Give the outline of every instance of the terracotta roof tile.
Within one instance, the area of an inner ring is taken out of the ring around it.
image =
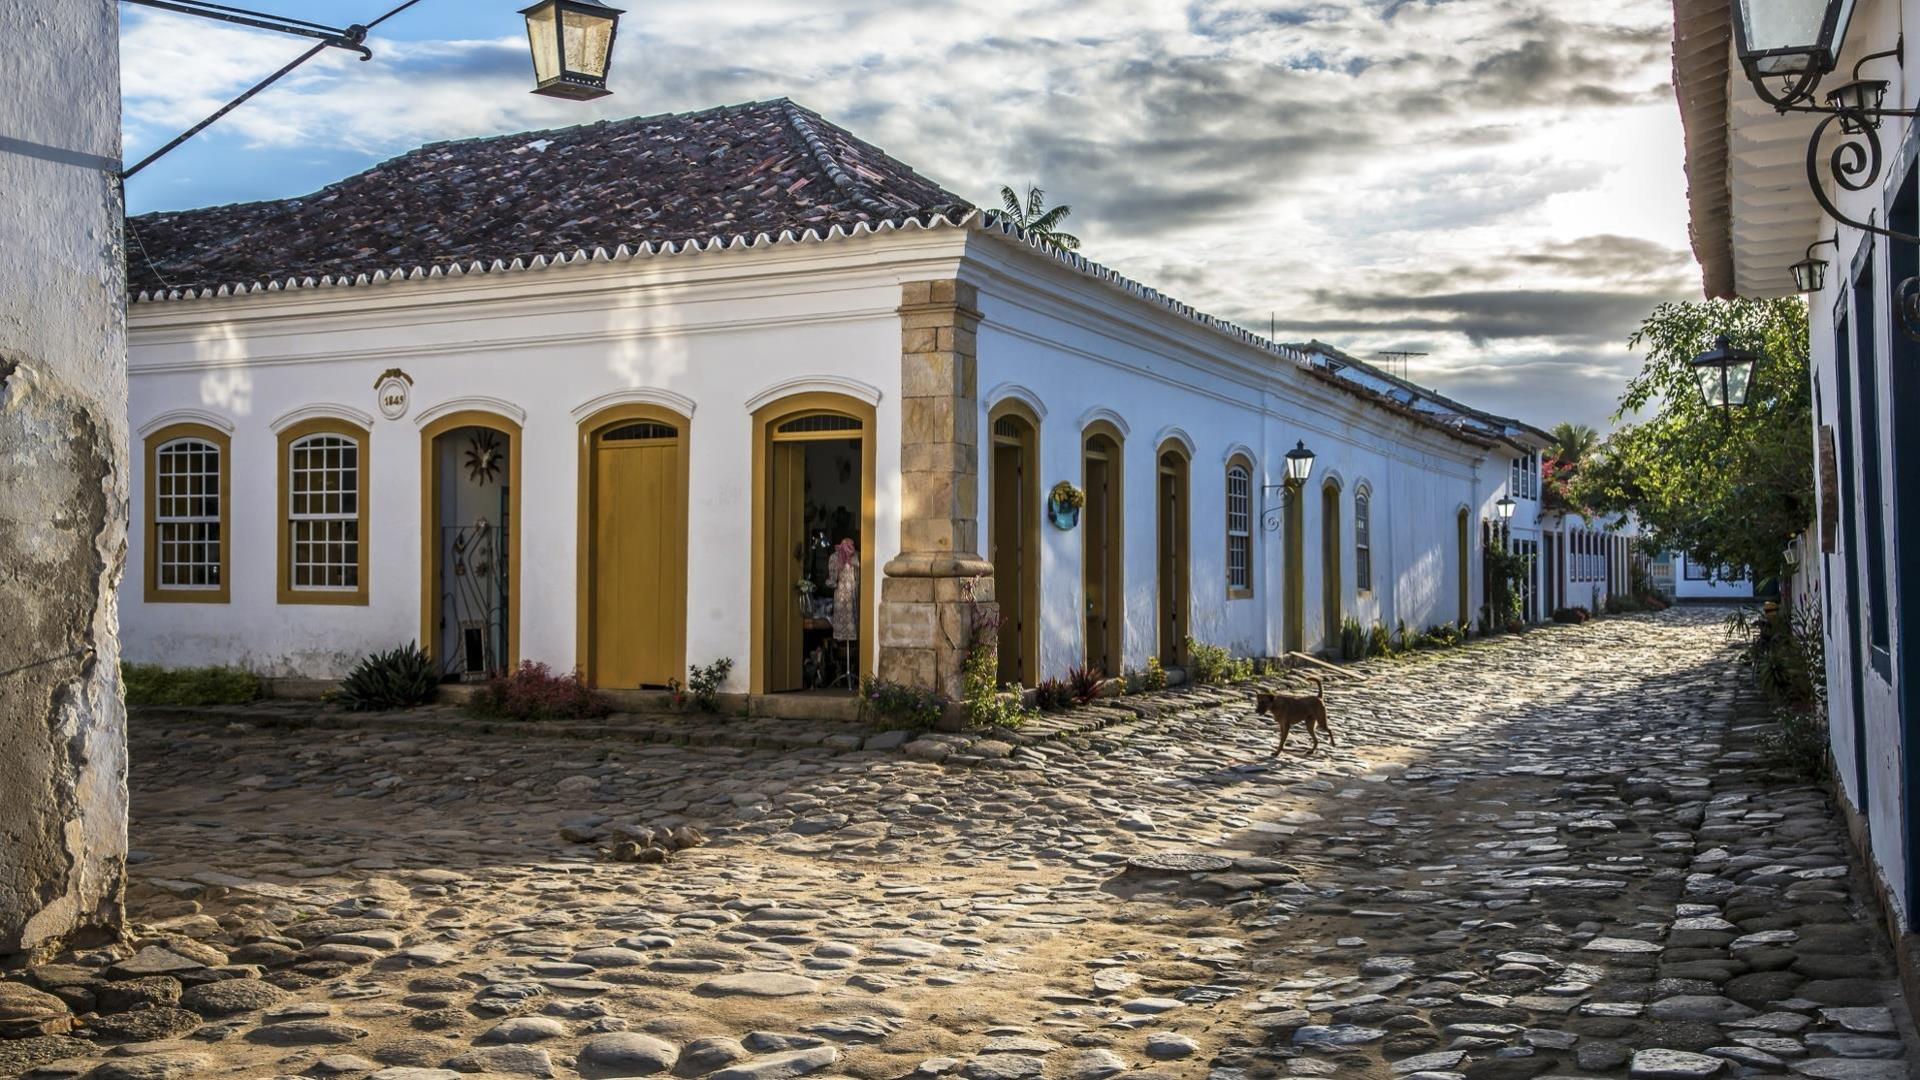
[[[569,128],[428,144],[304,197],[144,215],[130,219],[128,286],[133,291],[210,287],[311,276],[352,276],[401,267],[449,267],[454,264],[746,233],[817,230],[963,213],[969,204],[871,145],[785,98],[688,113],[598,122]]]

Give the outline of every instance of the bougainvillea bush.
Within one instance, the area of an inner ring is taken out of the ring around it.
[[[470,706],[470,711],[479,717],[527,720],[577,719],[605,716],[612,710],[607,701],[587,686],[577,671],[557,675],[547,664],[525,661],[511,674],[496,677],[483,684]]]

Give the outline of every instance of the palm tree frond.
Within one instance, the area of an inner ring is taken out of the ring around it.
[[[1009,216],[1018,224],[1024,216],[1018,196],[1010,186],[1002,185],[1000,191],[1003,203]]]

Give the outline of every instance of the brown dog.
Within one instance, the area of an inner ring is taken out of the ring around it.
[[[1285,747],[1292,728],[1297,724],[1303,724],[1312,741],[1309,753],[1317,752],[1320,733],[1325,733],[1330,745],[1337,745],[1329,724],[1324,698],[1324,683],[1316,678],[1316,695],[1310,696],[1303,693],[1281,693],[1261,692],[1256,694],[1256,710],[1273,718],[1279,730],[1279,740],[1273,752],[1277,756]]]

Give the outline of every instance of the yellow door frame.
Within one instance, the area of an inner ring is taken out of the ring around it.
[[[1471,624],[1470,592],[1470,547],[1469,508],[1463,505],[1457,511],[1458,569],[1458,598],[1459,622],[1464,627]]]
[[[1323,617],[1326,639],[1330,645],[1338,645],[1344,615],[1344,593],[1341,524],[1341,500],[1342,486],[1337,479],[1329,478],[1322,486],[1322,569]]]
[[[1169,437],[1156,451],[1156,506],[1157,566],[1156,581],[1158,650],[1163,662],[1176,666],[1183,665],[1187,659],[1185,640],[1191,635],[1190,619],[1191,607],[1190,581],[1191,561],[1191,457],[1184,443]],[[1161,479],[1172,476],[1176,485],[1176,498],[1170,523]],[[1174,597],[1166,596],[1169,573]],[[1172,641],[1165,640],[1170,623],[1173,629]],[[1177,461],[1171,466],[1165,463],[1169,454]],[[1169,537],[1169,526],[1174,535]]]
[[[1284,584],[1282,642],[1285,651],[1298,651],[1304,649],[1304,492],[1301,483],[1289,481],[1284,485],[1282,494],[1283,544],[1283,568]]]
[[[767,545],[769,541],[768,482],[769,451],[779,425],[809,412],[848,416],[861,422],[861,587],[859,651],[859,671],[866,676],[874,672],[878,598],[875,583],[877,416],[875,406],[852,396],[822,391],[812,391],[793,394],[761,406],[752,415],[750,638],[754,652],[749,668],[749,692],[764,693],[771,638],[769,631],[769,578]],[[851,436],[845,431],[781,435],[779,440],[844,440]]]
[[[1104,519],[1102,527],[1107,549],[1102,586],[1105,608],[1105,652],[1111,662],[1123,670],[1103,672],[1110,677],[1122,675],[1126,666],[1125,646],[1125,436],[1113,422],[1102,419],[1087,423],[1081,432],[1082,488],[1088,495],[1088,507],[1083,509],[1083,517],[1091,520],[1092,498],[1086,464],[1089,459],[1089,445],[1097,438],[1104,439],[1111,447],[1106,456],[1108,498],[1099,506]],[[1081,625],[1085,625],[1085,568],[1088,563],[1087,527],[1083,524],[1082,539]],[[1091,653],[1091,642],[1087,642],[1087,653]]]
[[[1039,445],[1040,420],[1031,407],[1015,398],[996,404],[989,413],[990,446],[1018,445],[1022,462],[1022,484],[1015,496],[1021,506],[1019,543],[1022,549],[1020,562],[1018,639],[1021,665],[1031,681],[1040,680],[1040,593],[1042,496]],[[997,456],[989,454],[989,461],[996,470],[989,478],[989,505],[999,512]],[[995,431],[1002,419],[1015,421],[1021,429],[1009,444]],[[996,580],[996,597],[1005,613],[1003,585]],[[989,523],[997,535],[999,522]]]
[[[435,419],[421,429],[421,552],[420,647],[437,662],[443,662],[437,630],[439,611],[438,583],[441,521],[437,496],[438,466],[434,448],[438,436],[462,427],[482,427],[509,436],[509,517],[508,554],[510,573],[508,593],[508,646],[505,666],[510,670],[519,664],[520,597],[523,568],[521,560],[521,535],[525,528],[521,512],[522,490],[522,427],[506,416],[479,410],[460,410]]]
[[[594,537],[595,471],[594,453],[600,434],[612,428],[633,422],[652,421],[672,426],[677,432],[676,442],[679,502],[679,521],[670,528],[677,538],[678,557],[673,594],[666,599],[674,613],[670,635],[676,673],[687,671],[686,644],[690,503],[690,436],[691,418],[667,407],[648,403],[621,403],[600,409],[580,421],[577,429],[578,475],[576,610],[576,666],[591,685],[598,685],[598,673],[593,670],[594,599],[596,594]]]

